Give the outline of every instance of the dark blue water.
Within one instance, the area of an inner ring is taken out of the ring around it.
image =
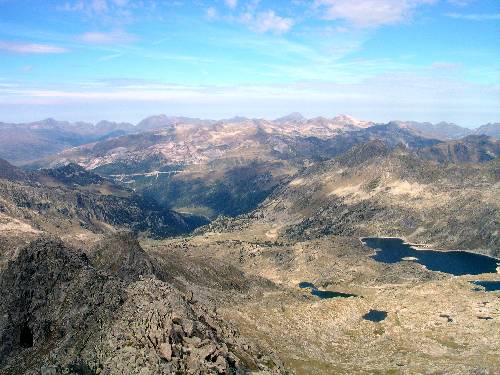
[[[312,289],[311,293],[316,296],[317,296],[321,299],[336,298],[341,298],[356,297],[356,295],[355,294],[351,294],[338,292],[329,291],[325,291],[314,289]]]
[[[299,288],[310,288],[314,289],[316,288],[315,285],[309,282],[300,282],[299,284]]]
[[[478,285],[484,287],[484,289],[486,292],[495,291],[499,291],[500,289],[500,281],[471,281],[472,284]],[[480,288],[474,288],[474,290],[478,291],[482,291],[482,289]]]
[[[393,238],[363,238],[362,241],[368,246],[377,250],[375,255],[371,257],[377,261],[387,263],[395,263],[400,261],[406,257],[413,257],[417,258],[416,262],[426,266],[427,269],[434,271],[439,271],[455,275],[465,275],[469,274],[473,275],[485,273],[496,273],[497,262],[500,261],[494,258],[483,255],[462,251],[446,251],[424,250],[417,250],[406,244],[401,239]]]
[[[321,299],[335,298],[339,298],[356,297],[356,295],[352,294],[338,292],[318,290],[315,286],[315,285],[309,282],[300,282],[299,285],[300,288],[307,288],[311,289],[311,294],[320,298]]]
[[[374,310],[370,310],[369,312],[364,315],[363,314],[363,319],[368,320],[374,322],[379,322],[385,320],[387,316],[387,312],[386,311]]]

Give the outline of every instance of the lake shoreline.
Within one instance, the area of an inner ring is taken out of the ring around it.
[[[426,247],[431,245],[411,243],[403,237],[391,236],[363,236],[358,238],[363,245],[369,247],[365,244],[363,240],[371,238],[376,239],[398,239],[403,241],[402,244],[408,245],[412,248],[418,251],[434,251],[447,253],[452,252],[461,252],[471,254],[484,256],[490,258],[495,259],[500,266],[500,258],[485,254],[468,250],[447,250],[445,249]]]
[[[361,243],[373,251],[370,257],[376,261],[389,264],[397,263],[407,261],[415,262],[419,264],[429,271],[436,271],[450,274],[457,276],[485,274],[498,275],[500,272],[500,262],[498,258],[482,254],[461,250],[438,250],[427,248],[423,249],[415,246],[407,241],[403,238],[395,237],[368,237],[358,237]]]

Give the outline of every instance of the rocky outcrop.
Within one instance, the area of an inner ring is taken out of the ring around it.
[[[9,264],[1,275],[0,282],[3,298],[0,307],[1,311],[0,334],[1,339],[0,356],[6,373],[22,373],[32,366],[35,368],[42,365],[49,353],[66,358],[68,366],[73,359],[78,359],[77,353],[67,356],[63,353],[71,348],[78,349],[84,343],[86,335],[95,335],[98,331],[99,322],[110,319],[123,301],[123,287],[120,280],[104,276],[92,268],[85,256],[77,254],[75,250],[68,248],[59,240],[49,237],[41,237],[20,251],[19,256]],[[30,362],[25,360],[32,357]]]
[[[270,373],[284,373],[280,360],[268,353],[262,353],[239,336],[237,332],[219,318],[215,311],[151,275],[143,277],[151,268],[144,253],[131,238],[127,243],[122,239],[121,253],[113,260],[114,242],[101,242],[90,261],[87,255],[68,247],[55,237],[41,237],[22,250],[17,258],[10,262],[0,277],[0,286],[3,294],[0,306],[0,371],[5,374],[166,374],[174,373],[239,374],[261,370]],[[103,269],[94,268],[93,263]]]
[[[136,281],[142,276],[150,276],[154,275],[154,269],[152,261],[131,233],[126,232],[122,232],[115,235],[109,236],[95,245],[89,256],[91,264],[96,268],[104,272],[118,277],[126,281]]]

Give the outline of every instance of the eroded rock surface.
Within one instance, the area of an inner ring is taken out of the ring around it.
[[[98,246],[94,254],[89,256],[69,247],[55,237],[41,237],[22,249],[17,258],[11,261],[0,276],[0,286],[3,293],[3,300],[0,306],[0,370],[6,374],[164,374],[168,373],[241,374],[253,371],[284,373],[281,362],[272,354],[262,353],[219,318],[215,310],[185,295],[169,284],[155,278],[151,271],[147,256],[134,240],[104,241]],[[116,258],[109,259],[116,250],[112,245],[117,243],[124,246]]]

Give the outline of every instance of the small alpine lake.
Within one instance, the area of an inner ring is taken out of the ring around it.
[[[374,322],[380,322],[386,319],[387,315],[388,315],[386,311],[376,310],[371,309],[370,311],[362,316],[363,319],[366,320]]]
[[[476,275],[486,273],[496,273],[499,260],[488,256],[464,251],[441,251],[426,249],[416,249],[399,238],[385,238],[367,237],[360,239],[365,245],[375,250],[377,253],[371,256],[375,261],[386,263],[394,263],[402,261],[413,261],[425,266],[429,270],[442,272],[452,274],[456,276],[465,275]]]
[[[500,281],[491,281],[484,280],[480,281],[471,281],[471,283],[475,285],[482,286],[486,292],[499,291],[500,289]],[[474,290],[478,291],[482,291],[482,289],[480,288],[475,288]]]
[[[357,297],[357,295],[332,291],[318,290],[315,285],[309,282],[300,282],[299,284],[299,288],[303,289],[307,289],[306,288],[311,290],[311,294],[320,298],[320,299],[339,298]]]

